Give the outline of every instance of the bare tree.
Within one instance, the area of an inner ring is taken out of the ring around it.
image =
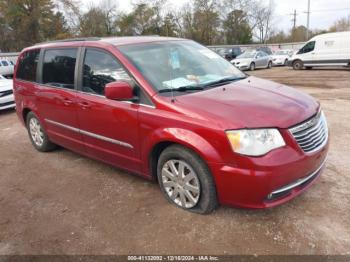
[[[254,33],[254,36],[258,39],[260,43],[266,43],[266,42],[270,35],[272,31],[273,25],[272,27],[272,22],[274,13],[273,4],[273,0],[270,0],[268,5],[267,6],[261,1],[254,2],[250,7],[251,13],[250,15],[251,19],[251,27]]]

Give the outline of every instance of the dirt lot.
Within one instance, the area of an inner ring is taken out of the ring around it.
[[[222,207],[212,214],[205,216],[188,213],[169,205],[161,194],[158,185],[63,149],[47,154],[36,152],[30,143],[25,130],[18,120],[14,111],[7,111],[0,114],[0,254],[179,254],[350,254],[350,122],[350,70],[317,70],[297,72],[287,68],[275,68],[271,70],[258,70],[251,74],[294,86],[309,93],[321,101],[331,129],[331,148],[325,171],[317,183],[301,196],[282,206],[267,210],[246,210]]]

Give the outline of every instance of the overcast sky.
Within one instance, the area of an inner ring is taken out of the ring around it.
[[[350,13],[350,0],[311,0],[311,8],[310,25],[311,29],[328,29],[334,21],[342,17],[347,17]],[[305,12],[307,11],[307,0],[273,0],[275,5],[275,15],[274,24],[276,28],[286,31],[292,28],[292,17],[291,15],[296,9],[297,13],[297,25],[306,25],[306,16]],[[118,0],[119,8],[130,12],[132,0]],[[169,3],[174,6],[180,6],[189,0],[168,0]],[[264,0],[268,3],[269,0]]]

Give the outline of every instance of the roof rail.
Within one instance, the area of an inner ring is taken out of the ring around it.
[[[56,43],[67,42],[84,41],[96,41],[101,40],[101,38],[95,37],[88,37],[84,38],[74,38],[58,40],[48,41],[34,44],[37,45],[52,43]]]

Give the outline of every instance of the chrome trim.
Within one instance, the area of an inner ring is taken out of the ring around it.
[[[327,156],[323,161],[322,163],[316,170],[306,177],[299,179],[296,181],[281,188],[272,192],[269,194],[269,198],[271,198],[274,196],[272,195],[278,194],[283,192],[288,191],[306,182],[311,179],[318,174],[318,173],[322,168],[326,162],[327,158]]]
[[[296,126],[289,129],[292,133],[295,133],[303,130],[306,129],[311,126],[315,125],[319,120],[319,119],[321,116],[322,110],[318,111],[316,115],[309,120],[304,123],[301,124]]]
[[[67,125],[58,122],[52,121],[54,120],[45,119],[45,121],[54,125],[62,127],[75,132],[88,136],[98,139],[115,144],[125,147],[129,148],[133,148],[133,146],[131,144],[110,138],[100,135],[83,130]]]
[[[291,134],[294,138],[299,146],[304,152],[308,154],[316,152],[322,149],[327,143],[329,138],[328,129],[328,125],[325,117],[323,112],[319,111],[313,118],[301,124],[291,128],[289,130]]]

